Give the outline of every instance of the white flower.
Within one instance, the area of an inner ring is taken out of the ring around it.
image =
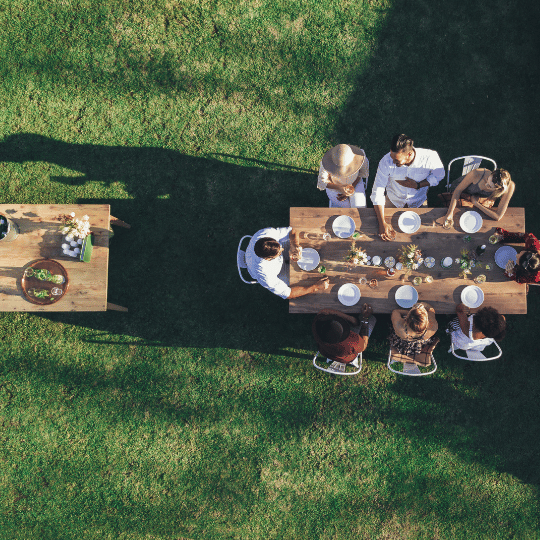
[[[75,217],[75,212],[71,212],[70,215],[71,217]]]
[[[412,268],[413,270],[417,270],[419,266],[419,264],[415,263],[413,265],[412,263]]]
[[[357,265],[359,261],[358,258],[353,258],[352,261],[353,264]]]
[[[424,259],[423,258],[419,258],[418,260],[418,264],[421,265],[424,261]]]
[[[455,261],[456,264],[459,264],[461,262],[460,258],[456,258]]]
[[[473,268],[476,266],[474,261],[470,261],[470,267]]]
[[[89,220],[89,216],[88,215],[84,215],[83,218],[83,220],[87,221]]]
[[[414,257],[414,253],[410,253],[406,256],[410,259],[413,259]]]

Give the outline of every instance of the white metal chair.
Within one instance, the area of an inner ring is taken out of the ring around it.
[[[500,347],[496,341],[494,344],[498,350],[498,355],[490,357],[486,357],[482,352],[474,350],[464,350],[466,356],[462,356],[457,354],[453,340],[450,346],[449,352],[459,359],[474,361],[488,361],[497,359],[502,356],[502,351]],[[462,349],[456,349],[459,351]]]
[[[313,358],[313,363],[314,367],[322,371],[336,375],[350,376],[357,375],[362,369],[362,353],[359,353],[355,359],[351,362],[347,364],[331,360],[331,359],[320,357],[328,363],[332,364],[328,367],[322,367],[317,364],[317,359],[320,353],[318,351]],[[347,366],[352,366],[357,369],[355,369],[352,371],[347,371]]]
[[[474,155],[468,156],[463,156],[455,158],[451,160],[448,166],[446,188],[448,192],[450,185],[450,173],[451,167],[454,162],[462,159],[464,160],[462,172],[461,176],[465,175],[471,171],[477,169],[480,165],[483,160],[490,161],[493,165],[494,169],[498,168],[497,167],[497,163],[492,159],[487,157]]]
[[[423,376],[430,375],[436,372],[437,366],[435,359],[433,355],[433,351],[439,341],[437,340],[429,353],[421,353],[422,355],[426,355],[425,361],[421,363],[423,367],[427,367],[433,365],[433,369],[424,372],[420,370],[419,365],[415,362],[413,357],[409,357],[399,353],[390,347],[387,366],[390,371],[399,375],[416,376]],[[400,371],[391,367],[395,364],[402,364],[402,370]],[[411,361],[405,361],[409,358]]]
[[[247,284],[256,284],[258,281],[254,280],[249,281],[245,279],[242,273],[242,269],[245,269],[247,272],[247,266],[245,256],[245,250],[242,250],[241,245],[242,247],[242,242],[246,239],[251,239],[253,236],[247,235],[242,237],[239,243],[237,253],[237,264],[239,275],[242,281]]]

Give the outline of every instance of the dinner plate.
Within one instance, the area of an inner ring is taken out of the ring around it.
[[[381,257],[376,255],[372,259],[372,263],[374,266],[378,266],[380,265],[382,261]]]
[[[461,215],[460,220],[460,226],[464,232],[469,233],[475,233],[481,228],[482,224],[482,218],[478,212],[474,211],[467,211]]]
[[[417,213],[410,211],[406,211],[400,214],[398,221],[398,225],[402,232],[409,234],[415,233],[419,229],[421,225],[421,221],[420,217]]]
[[[338,298],[340,302],[344,305],[349,306],[355,305],[359,300],[361,296],[360,289],[354,284],[348,283],[341,286],[338,291]]]
[[[413,286],[407,285],[403,285],[396,290],[395,298],[396,302],[400,307],[405,308],[409,308],[413,306],[418,300],[418,294],[416,290]]]
[[[424,265],[428,268],[433,268],[435,265],[435,258],[433,257],[426,257],[424,260]]]
[[[332,227],[335,234],[340,238],[348,238],[354,233],[355,229],[355,223],[353,219],[349,216],[338,216],[334,221]]]
[[[315,249],[311,248],[303,248],[301,258],[297,263],[300,268],[305,271],[310,271],[316,268],[320,261],[320,257],[318,253]]]
[[[509,260],[513,260],[514,264],[517,262],[517,251],[513,247],[509,246],[501,246],[496,252],[494,257],[497,265],[498,266],[503,269],[506,269],[506,265]]]
[[[461,299],[464,304],[468,307],[472,308],[476,308],[483,304],[484,299],[484,295],[483,290],[473,284],[464,288],[461,294]]]

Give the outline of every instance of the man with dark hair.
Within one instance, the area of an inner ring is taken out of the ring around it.
[[[327,289],[329,285],[328,277],[322,278],[311,286],[299,286],[289,287],[289,259],[293,261],[299,260],[301,256],[301,248],[299,244],[299,233],[288,226],[284,228],[266,228],[259,231],[252,237],[246,250],[246,262],[248,271],[253,278],[258,281],[261,285],[282,298],[289,299]]]
[[[379,236],[386,241],[393,240],[395,232],[391,224],[386,222],[384,216],[384,207],[421,207],[426,201],[429,186],[436,186],[445,177],[444,167],[436,151],[414,147],[414,141],[405,134],[394,135],[391,144],[390,152],[380,160],[372,191],[371,197],[377,216],[379,224]]]

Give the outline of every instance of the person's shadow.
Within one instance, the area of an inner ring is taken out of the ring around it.
[[[44,161],[78,172],[83,176],[51,176],[51,180],[71,185],[92,182],[122,185],[127,198],[111,200],[90,199],[76,201],[80,203],[111,203],[111,214],[132,225],[130,230],[115,228],[110,247],[108,301],[128,308],[130,313],[63,313],[43,315],[53,319],[102,330],[104,341],[115,341],[110,336],[116,334],[135,336],[147,343],[205,348],[218,347],[273,352],[281,348],[298,346],[298,334],[305,335],[305,317],[296,318],[293,324],[286,324],[288,304],[257,285],[249,286],[241,282],[236,269],[236,252],[240,238],[265,226],[288,226],[290,206],[319,206],[327,203],[325,194],[316,189],[316,171],[310,174],[296,170],[272,170],[234,165],[217,160],[184,155],[177,151],[159,148],[139,148],[68,143],[33,134],[24,133],[10,136],[0,143],[0,161],[22,162]],[[276,345],[275,333],[281,335],[280,344]]]

